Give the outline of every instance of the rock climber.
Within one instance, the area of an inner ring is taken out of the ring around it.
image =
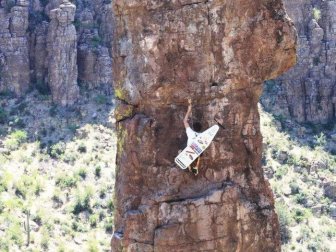
[[[191,113],[192,107],[191,99],[188,99],[188,105],[189,103],[188,109],[183,121],[187,136],[188,137],[187,146],[189,146],[196,137],[201,133],[202,127],[200,123],[196,122],[192,124],[193,129],[191,128],[189,123],[188,122],[189,118]],[[188,167],[189,171],[190,171],[196,175],[198,174],[198,171],[200,163],[200,157],[199,157]],[[194,166],[195,162],[197,164]]]

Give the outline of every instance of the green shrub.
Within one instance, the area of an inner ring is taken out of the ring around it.
[[[75,160],[76,162],[76,157],[75,153],[68,151],[66,153],[65,152],[63,156],[62,154],[62,160],[67,163],[72,164],[74,164]]]
[[[86,179],[87,175],[87,169],[82,167],[81,169],[80,167],[76,173],[76,175],[77,175],[83,179],[84,181]]]
[[[106,215],[104,210],[100,210],[99,213],[99,221],[100,221],[104,220]]]
[[[42,210],[37,211],[32,217],[32,220],[39,225],[43,225],[41,224],[44,222],[45,216],[46,218],[44,211]]]
[[[291,222],[291,218],[290,214],[286,205],[280,203],[276,203],[276,211],[278,215],[280,227],[280,231],[281,239],[282,244],[288,243],[290,241],[291,237],[291,232],[289,228],[290,222]]]
[[[105,223],[104,224],[105,231],[108,233],[112,233],[113,229],[113,217],[108,217],[110,218],[107,218]]]
[[[0,251],[8,252],[10,248],[10,246],[9,241],[5,238],[7,237],[0,237]]]
[[[96,166],[94,171],[95,177],[100,178],[101,176],[101,168],[98,164],[98,166]]]
[[[66,252],[67,251],[66,248],[65,242],[64,244],[63,242],[59,244],[57,250],[57,252]]]
[[[99,197],[102,199],[106,197],[106,193],[107,189],[104,185],[102,188],[101,186],[99,193]]]
[[[86,153],[87,151],[87,147],[86,149],[85,143],[81,142],[78,147],[78,149],[77,147],[78,152],[82,153]]]
[[[5,147],[9,149],[10,150],[15,150],[19,148],[21,144],[27,141],[27,135],[26,131],[21,130],[17,130],[17,131],[12,132],[7,138],[4,143]]]
[[[310,212],[309,211],[305,209],[298,208],[294,210],[294,212],[293,217],[296,222],[299,223],[303,222],[303,221],[308,219],[310,215]]]
[[[298,204],[305,205],[307,203],[307,199],[308,195],[304,192],[299,192],[295,197],[295,199]]]
[[[55,182],[56,185],[61,187],[62,189],[74,187],[77,185],[78,179],[74,176],[72,174],[62,173],[56,177]]]
[[[310,241],[307,246],[308,250],[312,252],[316,252],[321,251],[321,244],[317,241]]]
[[[102,44],[102,38],[99,36],[98,35],[94,36],[91,40],[91,44],[92,42],[93,47],[97,48],[98,46]]]
[[[316,21],[319,21],[321,17],[321,10],[317,8],[314,7],[312,11],[313,16]]]
[[[41,246],[44,250],[47,250],[49,245],[50,236],[47,230],[45,229],[42,230]]]
[[[305,225],[302,225],[300,228],[300,232],[298,238],[297,236],[297,241],[301,243],[305,242],[306,241],[310,240],[311,236],[311,231],[309,227]]]
[[[87,211],[91,213],[92,211],[90,203],[91,203],[91,198],[93,194],[93,192],[92,188],[88,187],[87,187],[83,189],[85,190],[78,190],[75,196],[75,201],[73,205],[72,210],[71,212],[76,215],[84,211]]]
[[[87,244],[87,251],[90,252],[97,252],[101,251],[99,245],[98,241],[93,239],[91,240],[89,240]]]
[[[65,147],[66,149],[65,143],[61,142],[58,142],[60,143],[55,144],[50,147],[49,153],[52,158],[59,159],[65,152]]]
[[[275,173],[275,177],[279,180],[280,179],[287,174],[288,170],[288,166],[284,165],[283,165],[279,167],[278,168]]]
[[[303,162],[300,157],[298,157],[294,155],[289,155],[287,162],[288,165],[298,166],[302,166],[303,164]]]
[[[7,191],[9,188],[9,186],[12,180],[13,180],[13,176],[12,173],[11,173],[7,171],[3,171],[5,172],[1,172],[0,179],[0,194],[3,191]]]
[[[83,223],[75,221],[73,221],[71,227],[74,231],[79,232],[87,232],[88,230],[87,226],[86,228],[85,225]]]
[[[107,96],[99,94],[99,95],[96,96],[95,99],[94,99],[97,104],[101,104],[102,105],[107,103],[108,101],[108,100]]]
[[[4,208],[10,211],[16,209],[18,209],[23,208],[23,204],[22,200],[16,197],[13,197],[8,199],[4,201],[3,202],[3,208]]]
[[[59,188],[55,188],[53,193],[52,200],[55,202],[61,202],[61,190]]]
[[[23,232],[22,230],[19,222],[12,222],[6,230],[6,236],[8,241],[12,241],[17,245],[20,247],[23,245],[24,239]]]
[[[328,238],[331,239],[335,237],[336,237],[336,228],[335,226],[331,226],[327,228],[326,233]]]
[[[31,195],[39,195],[43,188],[42,181],[40,177],[36,174],[23,174],[16,183],[15,186],[15,192],[17,195],[21,195],[23,198],[27,198],[27,196]]]
[[[114,210],[114,203],[112,198],[108,200],[107,205],[109,211],[113,212]]]
[[[297,182],[293,181],[291,181],[289,185],[291,190],[291,194],[298,194],[300,190],[300,188]]]
[[[89,220],[90,226],[94,228],[98,226],[97,225],[99,221],[99,215],[97,214],[93,214],[95,215],[91,215],[89,218]]]
[[[327,142],[326,135],[322,132],[321,131],[320,135],[316,135],[314,138],[317,146],[322,147],[324,147],[325,146]]]

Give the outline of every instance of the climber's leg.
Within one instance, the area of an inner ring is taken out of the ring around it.
[[[191,168],[191,172],[195,175],[198,175],[198,170],[200,162],[200,157],[198,158],[193,162],[196,162],[196,165],[195,166]]]
[[[200,163],[200,161],[201,157],[200,156],[197,160],[196,166],[194,167],[195,171],[195,173],[193,174],[198,175],[198,171]]]

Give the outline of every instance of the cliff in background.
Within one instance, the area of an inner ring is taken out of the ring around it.
[[[115,230],[112,240],[112,251],[280,251],[280,242],[278,221],[274,209],[273,196],[268,183],[264,178],[261,166],[262,145],[257,104],[262,91],[262,81],[276,77],[295,64],[296,33],[293,25],[287,17],[281,1],[249,0],[227,1],[223,0],[145,1],[114,1],[115,21],[115,35],[113,53],[113,75],[119,105],[116,112],[118,121],[118,142],[116,179]],[[197,177],[178,168],[173,161],[179,150],[184,148],[187,141],[182,121],[185,114],[189,96],[193,101],[193,120],[201,123],[204,129],[215,124],[214,118],[224,126],[201,160],[200,173]]]
[[[289,15],[293,20],[298,31],[298,62],[296,66],[286,73],[274,81],[269,82],[266,86],[265,93],[262,99],[262,103],[267,111],[271,111],[275,114],[294,119],[300,122],[307,122],[315,124],[326,124],[333,121],[336,115],[335,105],[336,101],[336,70],[336,1],[308,0],[310,1],[296,0],[298,1],[285,0],[285,6]]]
[[[112,26],[112,6],[111,1],[101,0],[77,0],[76,5],[66,0],[16,0],[1,0],[0,5],[0,92],[13,92],[18,96],[23,96],[29,88],[36,88],[43,94],[51,93],[54,102],[63,105],[70,105],[76,102],[79,96],[79,86],[90,88],[101,88],[107,93],[111,93],[112,85],[112,63],[111,56]]]

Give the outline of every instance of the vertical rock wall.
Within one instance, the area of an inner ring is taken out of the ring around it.
[[[307,1],[302,0],[298,1],[285,0],[285,5],[289,15],[293,20],[298,30],[298,61],[297,65],[285,74],[273,82],[268,83],[265,94],[261,100],[266,109],[271,111],[278,115],[296,119],[299,122],[307,122],[317,124],[321,123],[325,124],[334,120],[336,115],[335,109],[336,97],[336,73],[335,69],[336,65],[336,1],[313,0]]]
[[[114,2],[115,26],[115,35],[113,52],[115,88],[119,103],[116,113],[118,117],[118,137],[115,230],[112,240],[112,251],[280,251],[279,230],[272,193],[261,169],[261,137],[257,104],[262,91],[262,82],[267,79],[274,78],[288,69],[295,63],[296,33],[293,24],[288,20],[281,0],[202,0],[159,1],[153,0],[132,1],[120,0]],[[200,175],[196,176],[177,167],[173,161],[179,150],[184,148],[187,140],[182,121],[186,111],[189,96],[193,102],[193,121],[201,123],[204,129],[215,124],[214,118],[223,125],[215,139],[201,159]]]
[[[101,88],[107,92],[111,92],[112,82],[112,69],[111,46],[113,26],[112,17],[112,4],[107,1],[102,0],[88,1],[81,0],[77,3],[81,11],[77,12],[76,18],[78,26],[79,40],[78,46],[79,80],[83,86],[91,89],[94,88]]]
[[[77,78],[78,74],[77,65],[77,39],[75,27],[73,24],[75,14],[76,6],[65,0],[59,7],[50,11],[50,17],[51,21],[48,29],[47,46],[48,56],[47,60],[48,66],[48,81],[54,101],[58,101],[60,104],[65,105],[73,104],[79,96],[79,88],[77,84]]]
[[[28,89],[30,80],[29,77],[29,50],[27,29],[28,27],[28,7],[29,3],[28,0],[19,0],[15,2],[1,0],[0,3],[0,91],[11,91],[20,94]]]
[[[79,93],[79,85],[89,89],[98,88],[106,93],[111,93],[112,87],[112,69],[111,46],[113,25],[112,18],[112,2],[105,0],[79,0],[75,1],[76,6],[67,0],[51,0],[47,1],[33,0],[0,0],[0,91],[13,91],[19,96],[24,95],[29,86],[35,87],[44,94],[51,92],[54,102],[63,105],[70,105],[77,101]]]

